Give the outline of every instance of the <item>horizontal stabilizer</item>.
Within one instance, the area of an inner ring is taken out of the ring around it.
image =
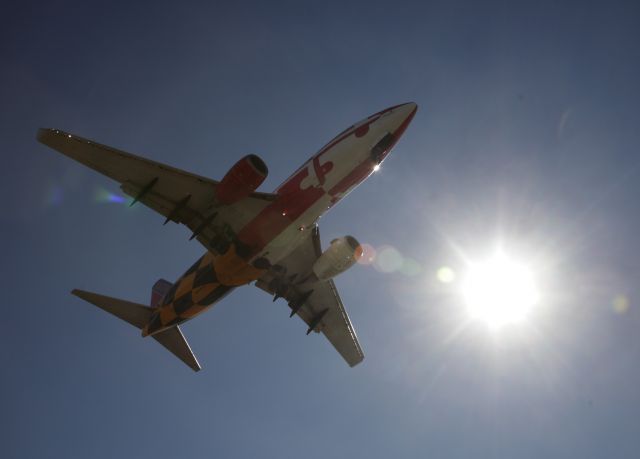
[[[75,289],[70,293],[106,311],[140,329],[144,328],[149,321],[154,311],[152,308],[140,304],[98,294],[90,292]],[[178,326],[176,326],[151,336],[157,341],[195,371],[202,369]]]
[[[201,370],[201,367],[179,327],[180,326],[176,326],[151,336],[192,369],[195,371]]]
[[[75,289],[70,293],[108,312],[140,329],[144,328],[149,321],[153,312],[151,308],[140,304],[81,290]]]

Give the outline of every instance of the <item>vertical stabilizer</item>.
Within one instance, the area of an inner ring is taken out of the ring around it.
[[[168,281],[164,279],[159,279],[152,288],[150,304],[150,308],[155,308],[161,304],[161,302],[171,288],[173,284]]]

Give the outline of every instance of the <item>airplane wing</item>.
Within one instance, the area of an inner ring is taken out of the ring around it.
[[[292,316],[295,312],[309,327],[307,334],[312,331],[322,332],[334,347],[351,367],[355,366],[365,358],[348,315],[343,305],[333,280],[325,281],[309,281],[304,279],[311,271],[312,265],[322,252],[320,242],[318,226],[315,226],[310,235],[289,255],[270,270],[256,282],[256,286],[271,294],[281,296],[287,300],[292,310]],[[303,304],[296,306],[296,301]]]
[[[197,238],[206,248],[214,253],[220,253],[211,242],[217,234],[226,230],[224,225],[228,225],[230,230],[237,231],[262,210],[275,196],[265,193],[254,193],[237,204],[226,206],[223,210],[215,208],[215,188],[219,182],[97,143],[90,140],[55,129],[38,129],[37,138],[40,142],[120,183],[123,192],[134,198],[134,202],[140,202],[164,216],[166,220],[184,224],[192,230]],[[213,225],[211,216],[219,210],[222,214],[215,221],[225,223]]]

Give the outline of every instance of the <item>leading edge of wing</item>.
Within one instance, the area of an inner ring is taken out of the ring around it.
[[[145,168],[150,176],[155,175],[149,170],[159,169],[184,179],[195,180],[199,188],[211,191],[220,182],[208,178],[114,148],[58,129],[48,128],[39,128],[36,137],[39,142],[122,184],[126,182],[131,178],[118,167],[119,163],[138,163],[141,167]],[[267,201],[272,201],[277,198],[273,193],[253,192],[250,196],[256,199]],[[141,182],[138,186],[142,185],[147,182]]]
[[[143,163],[147,166],[156,167],[181,175],[199,180],[204,183],[214,185],[218,182],[202,176],[181,170],[177,168],[126,152],[58,129],[48,128],[40,128],[37,132],[37,140],[41,143],[48,146],[65,155],[119,182],[124,182],[121,178],[109,171],[102,163],[110,159],[121,160],[131,160]]]

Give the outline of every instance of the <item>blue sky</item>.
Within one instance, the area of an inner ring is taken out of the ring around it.
[[[7,457],[307,457],[637,457],[640,452],[640,384],[639,182],[640,14],[632,2],[370,2],[147,3],[38,2],[6,5],[0,19],[0,135],[3,256],[2,411],[2,444]],[[357,266],[336,280],[366,354],[364,363],[351,370],[320,336],[305,337],[302,322],[288,318],[288,308],[253,288],[242,288],[183,329],[205,369],[197,374],[132,328],[68,294],[78,287],[143,303],[157,278],[176,279],[203,251],[182,226],[161,224],[164,219],[145,208],[103,202],[104,193],[118,193],[117,185],[34,141],[37,127],[56,127],[212,178],[220,178],[240,156],[255,152],[269,164],[270,175],[261,189],[269,192],[336,133],[375,111],[406,101],[418,102],[420,112],[381,170],[320,220],[323,243],[348,233],[382,251],[396,250],[407,269],[390,271],[382,265]],[[489,252],[499,239],[535,267],[542,296],[529,322],[494,333],[467,318],[456,284],[439,284],[434,274],[442,265],[462,274],[465,259]]]

